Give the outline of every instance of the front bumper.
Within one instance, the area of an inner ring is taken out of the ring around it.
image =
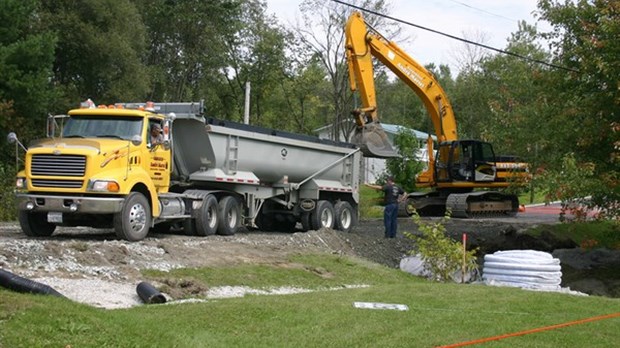
[[[25,210],[45,212],[87,213],[102,214],[117,213],[121,211],[125,199],[121,197],[92,197],[70,196],[41,195],[36,194],[16,193],[16,199],[18,210]]]

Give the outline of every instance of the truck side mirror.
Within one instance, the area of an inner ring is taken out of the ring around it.
[[[7,139],[8,143],[13,144],[18,141],[18,139],[16,133],[12,132],[11,132],[7,135]]]
[[[25,151],[27,151],[27,149],[19,140],[16,134],[17,133],[11,132],[7,135],[7,142],[11,144],[15,144],[20,147]]]

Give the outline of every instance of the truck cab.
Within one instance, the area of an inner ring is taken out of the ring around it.
[[[155,124],[165,130],[169,123],[165,116],[154,112],[143,105],[133,107],[123,104],[111,106],[86,107],[70,110],[67,115],[48,117],[48,136],[31,144],[26,154],[25,167],[17,176],[17,200],[20,224],[27,235],[40,236],[51,235],[57,225],[74,226],[110,227],[116,224],[122,225],[118,228],[141,232],[134,238],[139,238],[150,226],[150,220],[143,216],[157,217],[160,212],[157,195],[167,192],[170,180],[171,156],[169,134],[163,133],[161,143],[151,144],[150,127]],[[133,192],[140,193],[142,203],[134,206],[133,217],[127,221],[115,221],[114,217],[123,210],[127,199]]]

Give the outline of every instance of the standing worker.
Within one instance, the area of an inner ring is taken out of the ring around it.
[[[397,231],[397,221],[399,206],[399,202],[403,201],[406,197],[406,193],[394,183],[394,177],[389,176],[385,185],[384,186],[365,184],[369,187],[378,190],[382,190],[384,194],[384,216],[385,238],[395,238]]]

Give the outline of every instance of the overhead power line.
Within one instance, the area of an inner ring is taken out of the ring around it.
[[[454,3],[458,4],[471,9],[477,11],[496,17],[500,18],[514,22],[518,22],[518,20],[513,19],[499,14],[493,13],[489,11],[470,5],[465,3],[461,1],[453,0],[448,0]]]
[[[392,20],[403,24],[421,29],[459,41],[474,45],[500,53],[515,57],[524,60],[544,65],[550,67],[567,71],[576,72],[580,72],[577,70],[557,65],[540,60],[528,57],[512,52],[500,49],[494,47],[479,43],[459,37],[436,30],[419,25],[400,19],[361,7],[338,0],[331,0],[331,1],[350,7],[357,9],[361,11]]]

